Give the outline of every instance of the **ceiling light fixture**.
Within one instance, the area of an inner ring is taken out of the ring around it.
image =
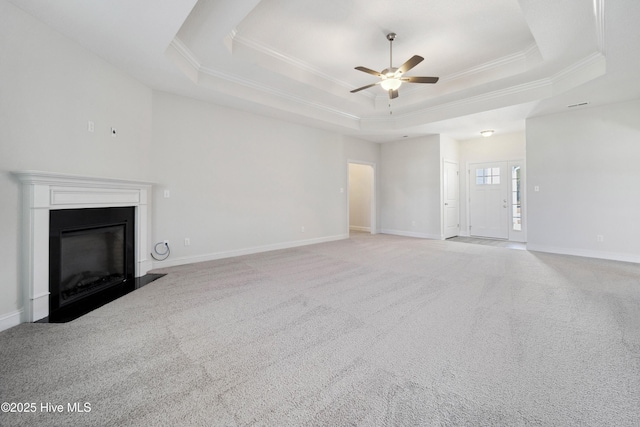
[[[402,82],[401,80],[395,77],[395,72],[390,72],[385,75],[382,75],[383,79],[380,84],[382,88],[386,91],[392,90],[396,90],[401,86]]]
[[[494,132],[494,130],[484,130],[479,133],[484,137],[491,137]]]

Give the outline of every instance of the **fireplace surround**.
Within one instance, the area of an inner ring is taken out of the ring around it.
[[[50,250],[50,211],[89,209],[89,210],[114,207],[132,207],[134,219],[133,232],[134,238],[133,263],[128,274],[132,274],[137,278],[145,275],[151,268],[151,262],[148,258],[149,212],[149,201],[152,184],[147,182],[107,178],[103,178],[35,171],[20,171],[12,173],[22,182],[23,197],[22,258],[21,283],[24,302],[23,321],[33,322],[48,317],[50,313],[50,270],[49,266]],[[103,232],[111,235],[107,239],[117,239],[119,231],[111,228]],[[82,241],[81,231],[72,236]]]

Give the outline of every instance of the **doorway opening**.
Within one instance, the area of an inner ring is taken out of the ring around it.
[[[348,161],[348,203],[347,214],[348,228],[349,232],[364,232],[375,234],[377,229],[376,222],[375,195],[375,164],[363,162]]]

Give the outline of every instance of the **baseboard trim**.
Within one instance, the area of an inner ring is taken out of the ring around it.
[[[153,263],[153,268],[156,269],[209,261],[270,251],[305,246],[315,244],[341,240],[350,238],[348,234],[341,234],[332,236],[274,244],[228,251],[212,253],[208,254],[170,259]]]
[[[22,322],[22,318],[23,310],[21,309],[16,311],[2,315],[0,315],[0,332],[18,325]]]
[[[543,245],[532,243],[527,243],[526,250],[549,253],[584,257],[602,259],[625,262],[640,263],[640,255],[628,254],[612,252],[598,251],[558,247]]]
[[[353,231],[370,232],[371,230],[371,228],[370,227],[358,226],[350,226],[349,229]]]
[[[384,234],[399,235],[397,236],[411,237],[429,239],[442,240],[442,236],[433,234],[422,233],[416,232],[388,229],[381,229],[380,233]]]

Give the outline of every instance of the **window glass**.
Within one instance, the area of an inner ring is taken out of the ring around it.
[[[512,229],[515,231],[521,231],[522,229],[521,195],[520,187],[521,181],[520,172],[521,170],[520,166],[513,166],[511,171],[512,189]]]
[[[500,167],[496,168],[492,168],[476,169],[476,185],[487,185],[500,184]]]

